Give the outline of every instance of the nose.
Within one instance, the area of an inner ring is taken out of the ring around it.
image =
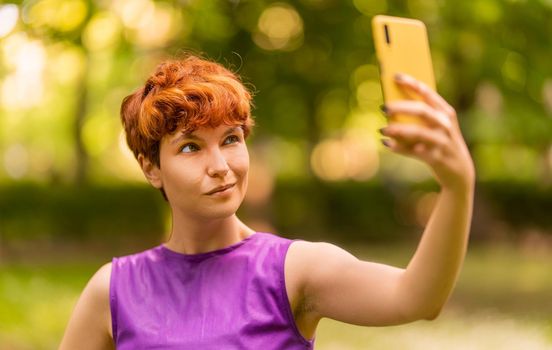
[[[230,169],[227,162],[225,157],[221,150],[217,148],[211,153],[210,157],[207,170],[207,174],[212,177],[224,177],[228,173]]]

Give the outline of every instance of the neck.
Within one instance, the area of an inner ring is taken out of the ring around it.
[[[173,214],[171,235],[165,246],[174,251],[185,254],[197,254],[207,252],[224,248],[239,242],[253,234],[254,231],[241,222],[235,214],[227,218],[212,220],[200,220],[192,221],[188,219],[185,220]]]

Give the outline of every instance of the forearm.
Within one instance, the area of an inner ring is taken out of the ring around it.
[[[397,311],[404,321],[436,317],[450,294],[454,285],[465,255],[472,214],[475,177],[475,169],[467,146],[463,138],[456,112],[446,101],[431,88],[412,77],[402,74],[396,77],[397,84],[408,94],[413,93],[421,96],[424,102],[404,100],[386,103],[385,113],[390,116],[406,114],[418,117],[424,122],[422,126],[409,123],[391,123],[382,131],[383,135],[391,138],[383,143],[393,151],[419,159],[429,165],[441,189],[437,204],[426,227],[418,248],[407,268],[398,277],[392,293],[394,298],[399,304]]]
[[[410,262],[403,275],[400,289],[405,299],[408,311],[417,318],[435,318],[447,300],[453,288],[460,270],[466,252],[472,214],[474,190],[472,185],[468,185],[465,190],[454,190],[443,188],[440,193],[435,207],[432,213],[415,254]]]

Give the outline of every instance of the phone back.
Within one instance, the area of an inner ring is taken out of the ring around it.
[[[406,95],[396,85],[394,77],[396,73],[406,73],[423,82],[435,91],[435,81],[426,27],[421,21],[412,19],[379,15],[373,18],[372,23],[373,35],[377,57],[379,62],[381,83],[385,102],[408,99],[421,99],[417,96]],[[403,115],[400,119],[413,119]]]

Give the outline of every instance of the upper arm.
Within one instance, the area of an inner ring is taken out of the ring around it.
[[[60,350],[67,349],[114,349],[111,332],[111,316],[109,300],[109,290],[111,271],[111,263],[107,263],[98,270],[90,280],[84,289],[73,311],[60,346]]]
[[[361,261],[346,251],[332,244],[321,242],[317,243],[300,241],[294,244],[296,250],[297,264],[300,270],[303,297],[309,311],[316,315],[318,319],[325,317],[352,324],[367,326],[379,326],[403,323],[414,320],[408,311],[408,303],[407,296],[399,290],[404,270],[383,264]]]

